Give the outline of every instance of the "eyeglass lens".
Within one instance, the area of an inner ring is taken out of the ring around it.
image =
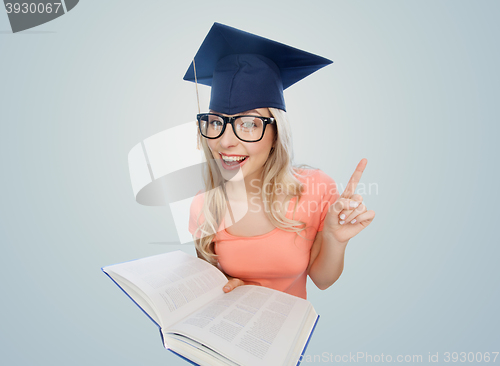
[[[234,132],[239,139],[250,141],[255,141],[260,139],[263,134],[264,123],[259,117],[244,117],[238,117],[234,122]],[[218,116],[214,115],[209,115],[203,117],[200,121],[201,133],[208,138],[216,138],[220,136],[224,125],[224,120]]]

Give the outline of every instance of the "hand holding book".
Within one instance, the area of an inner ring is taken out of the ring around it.
[[[225,286],[224,284],[223,290],[226,294],[227,293],[239,286],[248,285],[253,285],[260,286],[260,283],[252,281],[243,281],[242,279],[236,278],[229,276],[226,274],[227,279],[228,277],[228,281]]]

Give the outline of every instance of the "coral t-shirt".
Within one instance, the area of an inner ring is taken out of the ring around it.
[[[281,291],[306,299],[307,268],[310,260],[310,251],[315,238],[318,231],[322,231],[328,207],[338,199],[339,195],[335,181],[323,172],[318,170],[302,170],[300,175],[295,175],[304,185],[304,191],[294,214],[294,210],[297,203],[297,197],[291,198],[286,217],[306,223],[306,229],[298,233],[285,231],[277,228],[265,234],[249,237],[241,237],[230,234],[223,228],[225,223],[221,223],[219,230],[215,237],[215,254],[217,254],[220,267],[227,275]],[[196,217],[203,204],[203,194],[195,197],[191,206],[189,229],[192,234],[196,231]]]

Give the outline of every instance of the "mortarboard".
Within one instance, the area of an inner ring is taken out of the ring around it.
[[[210,109],[222,113],[230,115],[258,108],[271,107],[285,110],[285,104],[283,96],[283,90],[323,67],[333,62],[331,60],[246,32],[218,23],[214,23],[195,56],[193,66],[192,62],[183,79],[195,83],[194,65],[196,68],[196,81],[201,84],[211,86],[211,92]]]

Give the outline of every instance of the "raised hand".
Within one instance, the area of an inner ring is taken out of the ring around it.
[[[368,211],[363,203],[362,195],[354,194],[358,183],[367,164],[367,159],[362,159],[357,166],[355,171],[351,177],[345,190],[335,203],[330,206],[324,224],[323,235],[332,235],[339,243],[345,243],[369,225],[375,216],[375,212],[372,210]]]

